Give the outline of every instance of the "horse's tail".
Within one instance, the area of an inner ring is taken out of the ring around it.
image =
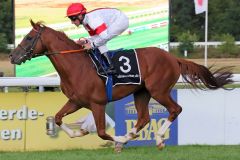
[[[208,88],[209,89],[216,89],[221,88],[225,89],[224,86],[224,85],[233,83],[233,80],[231,79],[233,75],[233,74],[231,71],[233,67],[232,66],[228,67],[223,67],[213,72],[212,72],[209,70],[213,67],[207,68],[202,65],[200,65],[190,61],[182,59],[181,60],[180,58],[176,60],[178,61],[180,68],[180,72],[183,78],[186,82],[190,84],[195,88],[204,89],[204,86]]]

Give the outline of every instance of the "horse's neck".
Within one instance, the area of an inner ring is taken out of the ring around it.
[[[88,65],[88,60],[86,60],[86,56],[82,55],[78,55],[82,53],[69,53],[72,55],[55,55],[49,56],[49,58],[56,70],[61,78],[62,79],[68,79],[69,77],[73,77],[71,76],[76,73],[81,76],[82,68],[84,68],[84,66]]]
[[[89,61],[89,57],[83,54],[86,54],[84,53],[68,53],[64,55],[60,54],[50,55],[48,56],[50,60],[60,76],[64,78],[69,76],[69,75],[74,73],[71,72],[77,68],[82,68],[82,66],[86,66]],[[46,48],[49,53],[61,51],[66,51],[80,49],[80,47],[62,34],[49,28],[46,28],[46,31],[44,35],[44,44]]]

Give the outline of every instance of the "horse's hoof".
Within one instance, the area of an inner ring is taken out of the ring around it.
[[[89,132],[85,130],[81,129],[80,130],[74,131],[74,137],[81,137],[86,135],[90,133]]]
[[[127,143],[128,139],[126,136],[113,136],[113,139],[115,142],[124,144]]]
[[[158,150],[163,150],[165,146],[165,143],[161,143],[157,145]]]
[[[130,141],[131,140],[138,138],[140,135],[139,134],[129,133],[129,136],[131,137]]]
[[[123,143],[115,142],[115,146],[114,151],[116,153],[121,153],[123,149]]]

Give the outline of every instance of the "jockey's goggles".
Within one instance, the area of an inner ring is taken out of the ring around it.
[[[76,16],[69,16],[68,18],[72,21],[76,21],[78,19],[78,15],[74,15]]]

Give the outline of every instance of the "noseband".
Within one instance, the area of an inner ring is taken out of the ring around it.
[[[35,30],[33,30],[37,32],[37,35],[35,35],[33,41],[29,50],[26,50],[28,49],[24,47],[20,44],[18,45],[21,49],[25,51],[25,54],[21,57],[18,59],[22,59],[26,57],[27,60],[29,60],[34,57],[36,57],[39,55],[33,55],[33,51],[39,39],[40,39],[40,40],[42,44],[41,35],[41,34],[44,28],[42,27],[41,26],[39,31]]]

